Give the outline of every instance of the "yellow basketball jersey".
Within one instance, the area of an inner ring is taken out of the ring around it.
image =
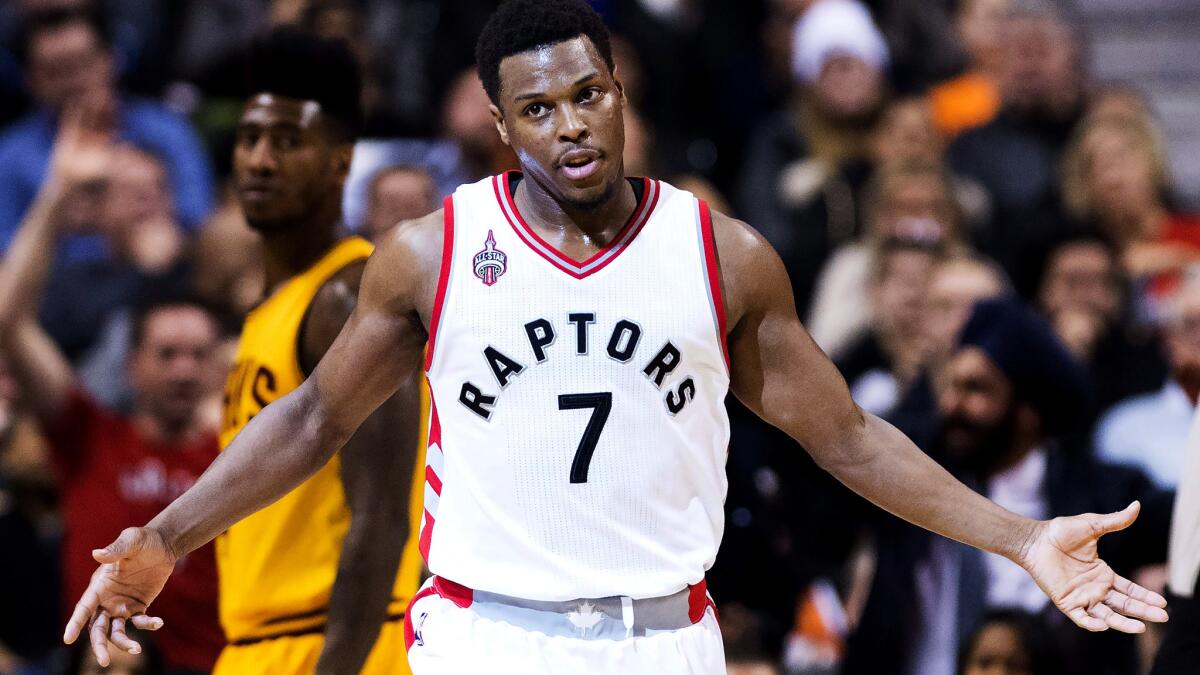
[[[337,455],[320,471],[277,502],[235,524],[216,539],[220,595],[220,618],[228,640],[232,643],[320,630],[324,625],[341,549],[351,519],[340,477],[340,459]],[[297,388],[304,379],[297,350],[300,330],[309,305],[323,284],[346,266],[369,257],[372,244],[354,236],[339,243],[309,269],[287,281],[245,318],[234,367],[225,387],[225,404],[220,439],[222,450],[263,407]],[[401,615],[420,581],[421,561],[417,545],[422,499],[424,451],[420,451],[410,490],[410,531],[388,609],[389,616]],[[427,401],[422,398],[421,420],[427,420]]]

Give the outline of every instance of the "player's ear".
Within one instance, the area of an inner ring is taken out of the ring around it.
[[[503,114],[496,104],[489,104],[489,111],[493,117],[494,123],[502,141],[506,145],[510,145],[508,134]]]
[[[612,72],[612,78],[616,89],[618,93],[622,104],[627,105],[628,103],[623,83],[620,77],[618,68],[614,65]]]

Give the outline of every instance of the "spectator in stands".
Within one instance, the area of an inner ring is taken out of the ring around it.
[[[918,160],[897,163],[882,167],[876,172],[867,190],[867,213],[868,231],[863,239],[846,244],[837,250],[821,270],[807,325],[815,340],[836,360],[868,326],[871,312],[867,291],[870,271],[875,265],[875,250],[884,240],[897,239],[952,248],[963,244],[959,213],[950,179],[940,165]]]
[[[1170,500],[1156,492],[1146,477],[1136,470],[1100,465],[1063,445],[1063,435],[1086,410],[1087,387],[1083,371],[1040,318],[1015,300],[988,300],[975,307],[937,389],[941,434],[933,453],[960,477],[1005,507],[1031,517],[1046,518],[1079,510],[1100,512],[1123,508],[1136,499],[1146,500],[1138,527],[1101,544],[1101,553],[1119,572],[1127,575],[1144,564],[1163,560]],[[872,592],[857,632],[852,635],[844,674],[902,672],[918,675],[951,675],[959,650],[990,608],[1018,608],[1043,615],[1043,629],[1051,633],[1068,655],[1063,673],[1132,673],[1137,656],[1131,636],[1093,635],[1071,630],[1014,562],[988,554],[976,554],[949,540],[927,535],[891,518],[879,529],[879,557]]]
[[[936,406],[933,383],[939,380],[954,352],[961,331],[977,302],[1011,295],[1012,289],[1002,270],[993,262],[968,251],[959,250],[942,257],[935,263],[926,289],[922,327],[926,352],[923,371],[892,410],[887,419],[919,443],[928,441],[936,436]]]
[[[847,200],[847,187],[837,174],[846,162],[867,156],[869,137],[885,101],[887,90],[885,74],[889,59],[885,40],[865,7],[855,0],[818,0],[799,17],[793,30],[792,74],[795,88],[786,108],[765,120],[751,135],[740,182],[738,212],[773,244],[788,266],[800,312],[804,314],[816,280],[816,274],[831,249],[857,235],[854,204]]]
[[[931,105],[926,97],[902,97],[894,100],[886,107],[870,138],[869,166],[864,175],[870,175],[880,167],[899,162],[923,162],[945,165],[947,143],[937,130]],[[989,197],[983,186],[972,179],[946,171],[952,183],[953,194],[962,222],[965,238],[975,240],[986,228],[991,206]],[[858,206],[859,220],[863,218],[864,206]],[[860,204],[865,200],[859,197],[855,201]]]
[[[1095,223],[1116,245],[1124,271],[1141,287],[1135,305],[1139,318],[1153,320],[1162,300],[1178,287],[1183,270],[1200,262],[1200,217],[1175,212],[1170,206],[1171,190],[1164,147],[1160,134],[1149,116],[1127,117],[1113,113],[1111,104],[1107,115],[1088,118],[1077,133],[1064,159],[1063,172],[1064,202],[1074,217]]]
[[[1146,123],[1153,127],[1157,127],[1149,103],[1143,94],[1130,86],[1109,84],[1097,89],[1089,98],[1087,116],[1089,124],[1098,120],[1110,120]]]
[[[1001,100],[999,83],[1004,67],[1004,43],[1001,29],[1009,10],[1010,0],[958,0],[953,19],[958,41],[968,56],[968,67],[964,73],[932,88],[929,95],[938,130],[949,139],[965,131],[991,123],[999,111]]]
[[[1049,320],[1058,337],[1077,359],[1084,362],[1090,361],[1098,343],[1108,330],[1121,319],[1123,297],[1122,278],[1111,248],[1100,238],[1083,235],[1065,240],[1050,251],[1039,294],[1039,305]]]
[[[1001,261],[1021,293],[1027,293],[1037,271],[1027,267],[1026,260],[1040,251],[1046,237],[1060,233],[1067,227],[1060,215],[1058,165],[1074,128],[1084,113],[1087,84],[1083,64],[1083,51],[1077,31],[1063,15],[1064,6],[1051,0],[1013,0],[1012,8],[998,36],[1004,48],[1000,81],[1001,110],[990,123],[960,135],[950,147],[949,159],[955,172],[979,181],[991,195],[995,211],[988,239],[978,242],[984,252]]]
[[[968,641],[960,656],[958,675],[1056,675],[1062,672],[1057,653],[1036,616],[1015,610],[1000,610],[987,613],[978,629]]]
[[[190,486],[217,455],[216,432],[202,426],[197,410],[212,386],[210,356],[218,337],[218,326],[208,311],[193,302],[176,300],[146,307],[134,318],[128,377],[134,393],[132,411],[128,416],[104,407],[81,388],[77,373],[34,318],[52,263],[64,195],[102,178],[107,164],[94,161],[96,141],[69,119],[59,135],[49,179],[24,219],[0,269],[0,345],[11,360],[13,373],[30,410],[39,420],[49,443],[52,463],[64,510],[65,532],[62,548],[65,599],[84,590],[94,569],[88,552],[115,536],[130,522],[145,522]],[[216,619],[216,571],[211,547],[205,547],[183,560],[179,582],[165,590],[160,610],[168,625],[156,638],[172,668],[209,671],[225,641]]]
[[[101,257],[55,266],[46,281],[48,287],[39,310],[41,324],[67,358],[77,365],[83,385],[104,404],[126,410],[130,397],[124,377],[130,330],[130,308],[158,296],[179,294],[188,284],[191,274],[185,255],[185,237],[176,219],[164,165],[154,156],[137,148],[112,144],[107,134],[95,131],[76,109],[64,113],[53,153],[59,157],[37,198],[55,223],[51,245],[66,243],[86,219],[86,226],[104,245]],[[74,176],[55,175],[65,170],[76,171]]]
[[[435,181],[429,173],[420,167],[409,165],[395,165],[380,169],[370,181],[365,222],[365,236],[376,241],[389,229],[402,220],[413,219],[426,215],[438,209],[440,198]]]
[[[156,296],[181,293],[190,285],[191,271],[185,234],[175,217],[165,166],[156,156],[130,146],[106,146],[96,151],[108,155],[102,176],[95,184],[100,202],[96,211],[96,231],[106,245],[103,258],[59,267],[50,278],[40,313],[42,325],[79,369],[84,386],[104,404],[126,410],[129,402],[129,388],[123,377],[129,341],[131,308]]]
[[[1190,279],[1167,304],[1162,324],[1162,340],[1170,367],[1170,374],[1165,384],[1159,391],[1130,398],[1118,404],[1101,419],[1096,431],[1095,446],[1098,457],[1109,462],[1133,466],[1145,472],[1163,489],[1174,489],[1181,471],[1186,453],[1186,440],[1195,412],[1195,403],[1200,392],[1200,280]]]
[[[941,249],[928,243],[901,239],[889,239],[880,243],[873,256],[875,268],[871,272],[869,296],[871,312],[868,332],[852,342],[837,364],[856,402],[874,414],[886,417],[897,404],[925,366],[929,352],[925,322],[925,314],[928,286]]]
[[[1001,270],[992,262],[973,254],[961,252],[940,260],[933,270],[926,295],[927,299],[924,325],[933,365],[938,365],[948,360],[954,350],[959,334],[969,318],[973,306],[981,300],[997,298],[1011,293],[1011,286]]]
[[[461,171],[466,182],[471,182],[512,169],[517,169],[517,160],[511,148],[502,142],[496,129],[494,120],[489,110],[491,103],[478,77],[476,68],[472,66],[460,74],[450,87],[444,107],[442,135],[458,143],[463,154]]]
[[[177,217],[186,228],[196,227],[212,206],[212,172],[206,153],[187,121],[154,102],[122,95],[117,87],[112,47],[103,18],[95,12],[54,11],[28,16],[24,37],[25,76],[38,109],[9,128],[0,137],[0,250],[7,248],[22,217],[46,177],[57,128],[66,111],[82,109],[100,130],[147,149],[164,159],[175,200]],[[95,259],[103,256],[103,245],[93,237],[70,241],[65,252],[70,260]]]
[[[1067,236],[1049,246],[1038,294],[1038,306],[1059,338],[1090,371],[1093,385],[1095,412],[1102,411],[1119,400],[1159,388],[1166,374],[1166,364],[1162,359],[1158,345],[1147,326],[1130,322],[1126,308],[1127,282],[1118,263],[1114,248],[1099,236],[1081,233]]]

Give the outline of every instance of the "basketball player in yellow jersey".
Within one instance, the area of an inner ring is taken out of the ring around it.
[[[410,393],[395,396],[316,474],[274,504],[230,527],[217,541],[221,619],[229,644],[215,666],[217,675],[314,673],[408,673],[403,636],[403,611],[419,583],[420,563],[416,542],[422,493],[413,489],[419,439],[396,437],[397,418],[418,415],[417,398]],[[351,159],[359,102],[358,72],[346,46],[289,29],[276,31],[255,44],[249,69],[253,87],[239,124],[234,154],[235,181],[247,222],[263,236],[268,297],[245,319],[234,369],[227,381],[221,443],[225,447],[263,407],[300,386],[336,337],[354,308],[361,274],[373,247],[362,238],[339,238],[342,190]]]

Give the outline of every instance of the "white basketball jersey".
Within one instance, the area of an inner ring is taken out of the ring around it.
[[[714,561],[722,534],[729,430],[724,400],[730,383],[724,340],[724,316],[707,205],[690,194],[658,181],[641,178],[641,199],[630,220],[609,245],[584,262],[573,261],[543,241],[518,214],[509,184],[520,174],[506,174],[461,187],[445,201],[445,245],[426,366],[432,401],[421,548],[431,572],[471,588],[541,601],[610,596],[656,597],[699,582]]]

